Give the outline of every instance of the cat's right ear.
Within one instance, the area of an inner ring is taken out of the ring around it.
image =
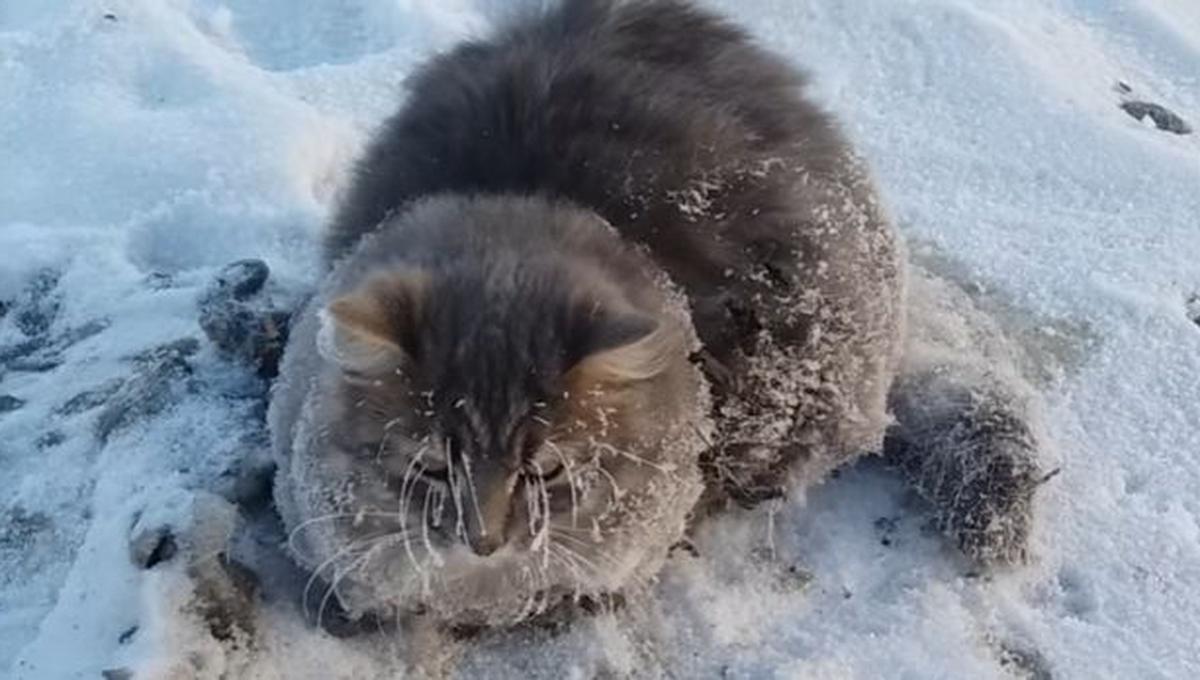
[[[323,357],[349,373],[363,375],[381,375],[396,370],[406,361],[413,359],[417,350],[417,340],[428,281],[424,272],[404,271],[375,275],[359,287],[332,300],[320,311],[320,329],[318,333],[318,350]]]

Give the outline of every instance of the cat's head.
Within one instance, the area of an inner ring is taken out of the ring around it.
[[[578,593],[617,588],[649,550],[661,552],[678,533],[694,492],[697,418],[703,413],[703,383],[689,358],[693,342],[685,311],[671,301],[634,251],[627,251],[606,231],[602,253],[551,235],[543,246],[498,242],[432,262],[385,261],[360,269],[320,309],[319,353],[339,375],[340,408],[333,427],[336,446],[376,470],[379,478],[371,512],[395,512],[406,560],[442,582],[442,598],[451,586],[481,601],[508,597],[489,588],[530,589],[507,580],[513,570],[532,569],[531,582]]]

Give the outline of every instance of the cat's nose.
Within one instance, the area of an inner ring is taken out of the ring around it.
[[[468,535],[468,543],[472,551],[477,555],[483,557],[491,555],[503,545],[504,541],[503,537],[490,535]]]
[[[468,545],[476,555],[487,556],[494,553],[507,542],[507,527],[512,505],[512,489],[515,475],[498,466],[490,469],[482,466],[473,476],[474,486],[469,492],[473,497],[464,498],[463,521]]]

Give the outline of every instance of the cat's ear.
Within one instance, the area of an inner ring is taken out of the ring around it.
[[[427,295],[428,275],[415,269],[376,274],[358,287],[331,300],[320,312],[321,327],[318,336],[318,349],[322,356],[350,373],[376,375],[395,370],[406,361],[415,358],[423,308]]]
[[[590,318],[583,346],[578,359],[569,371],[571,379],[588,383],[628,383],[654,378],[667,369],[673,359],[684,350],[682,335],[673,323],[661,321],[636,313],[618,314]]]

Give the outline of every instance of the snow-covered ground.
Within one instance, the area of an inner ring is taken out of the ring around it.
[[[698,557],[677,556],[655,589],[660,654],[679,677],[980,678],[1200,678],[1200,324],[1200,188],[1200,135],[1178,136],[1135,121],[1118,107],[1124,97],[1159,103],[1200,125],[1200,2],[1186,0],[710,0],[813,74],[815,96],[838,115],[871,163],[915,257],[966,285],[1034,355],[1060,475],[1046,485],[1033,565],[993,575],[975,575],[942,541],[922,531],[923,510],[888,471],[868,461],[816,490],[805,505],[723,518],[701,536]],[[316,277],[315,241],[346,166],[373,125],[401,101],[401,78],[422,56],[487,27],[508,6],[504,0],[5,0],[0,5],[0,375],[0,672],[14,678],[137,677],[396,677],[399,640],[383,637],[336,640],[307,628],[290,602],[265,600],[254,640],[217,643],[188,611],[185,574],[169,564],[143,571],[130,560],[129,534],[156,521],[182,523],[254,443],[260,405],[254,381],[204,342],[163,363],[172,379],[154,383],[153,408],[119,417],[107,405],[130,394],[129,378],[154,362],[134,355],[184,337],[200,338],[196,298],[222,264],[256,256],[269,262],[277,296],[302,292]],[[638,665],[644,630],[601,615],[567,630],[484,638],[467,651],[462,677],[515,676],[573,666],[577,678]],[[771,535],[775,559],[761,557]]]

